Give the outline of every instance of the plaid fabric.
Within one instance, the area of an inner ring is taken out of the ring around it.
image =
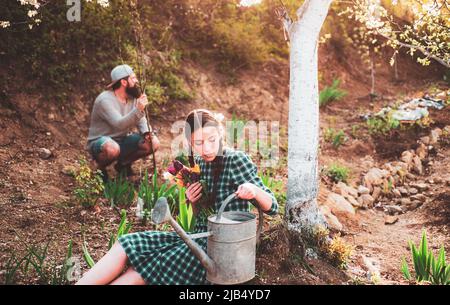
[[[187,246],[175,232],[145,231],[124,235],[118,239],[124,249],[131,264],[148,284],[206,284],[206,271]],[[217,196],[215,210],[219,209],[221,202],[230,194],[236,191],[239,185],[246,182],[252,183],[265,190],[272,198],[272,208],[265,213],[272,215],[277,214],[278,204],[272,192],[265,186],[257,175],[257,168],[246,153],[227,148],[224,151],[224,169],[219,178],[217,190]],[[199,157],[195,157],[196,161],[199,165],[201,170],[201,179],[207,180],[208,192],[212,192],[212,187],[213,180],[211,164],[204,161]],[[248,200],[236,199],[227,205],[225,211],[249,211],[250,207]],[[195,232],[205,232],[207,228],[206,218],[198,219]],[[206,251],[207,237],[194,240]]]

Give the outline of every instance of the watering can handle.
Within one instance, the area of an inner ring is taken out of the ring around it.
[[[232,200],[236,198],[236,194],[232,193],[223,201],[220,207],[217,215],[216,218],[217,221],[220,221],[223,212],[225,208]],[[256,240],[257,246],[259,243],[260,236],[262,229],[264,217],[263,219],[263,212],[259,206],[256,206],[258,210],[259,217],[258,222],[258,226],[256,236]]]

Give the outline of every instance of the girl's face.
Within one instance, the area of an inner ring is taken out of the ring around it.
[[[211,162],[214,160],[218,153],[220,145],[220,135],[217,127],[213,126],[206,126],[196,130],[196,131],[191,134],[191,142],[194,152],[199,155],[207,162]]]

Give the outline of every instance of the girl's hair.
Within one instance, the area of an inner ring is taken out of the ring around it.
[[[216,157],[212,162],[213,176],[213,190],[212,194],[211,199],[208,204],[210,206],[214,204],[216,199],[217,187],[218,182],[220,175],[224,169],[223,150],[222,127],[221,122],[217,119],[213,113],[205,109],[197,109],[190,112],[187,117],[185,123],[185,128],[184,130],[186,139],[187,139],[189,149],[188,153],[189,163],[192,168],[195,164],[191,142],[191,137],[194,132],[200,128],[212,126],[217,128],[219,132],[220,136],[219,145],[219,150]]]

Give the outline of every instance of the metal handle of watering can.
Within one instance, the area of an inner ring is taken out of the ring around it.
[[[257,246],[259,244],[260,236],[262,230],[263,222],[263,212],[259,206],[255,205],[255,206],[258,210],[258,214],[259,214],[257,231],[256,236],[256,242]],[[218,221],[220,221],[223,212],[225,208],[233,199],[237,198],[235,194],[233,193],[228,196],[222,203],[217,214],[216,219]]]

